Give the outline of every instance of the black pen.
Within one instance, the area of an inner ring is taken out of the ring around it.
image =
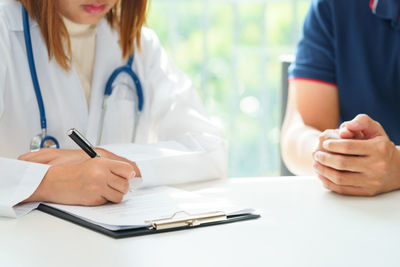
[[[96,152],[94,149],[94,148],[86,138],[77,130],[73,128],[67,132],[67,134],[83,151],[85,151],[91,158],[100,157]]]

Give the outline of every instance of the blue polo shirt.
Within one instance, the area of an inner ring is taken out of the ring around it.
[[[350,120],[360,113],[365,113],[382,124],[392,141],[398,145],[400,144],[400,6],[400,0],[312,0],[311,7],[305,20],[302,37],[298,45],[296,59],[289,69],[291,79],[301,79],[312,80],[337,85],[340,103],[340,121],[346,121]]]

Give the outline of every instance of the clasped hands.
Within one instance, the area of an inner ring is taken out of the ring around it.
[[[392,191],[400,188],[400,154],[399,149],[389,138],[381,125],[366,115],[359,115],[351,121],[343,123],[338,129],[332,130],[327,130],[320,134],[316,147],[313,153],[314,163],[313,168],[326,188],[337,193],[346,195],[367,196],[373,196],[383,193]]]
[[[40,201],[63,204],[92,206],[104,204],[110,202],[118,203],[122,201],[123,197],[129,190],[129,181],[135,177],[140,176],[140,172],[135,163],[102,149],[96,149],[98,153],[101,157],[91,159],[86,153],[81,150],[49,149],[43,149],[36,152],[33,152],[22,155],[18,158],[20,160],[51,165],[36,191],[27,199],[23,202]]]

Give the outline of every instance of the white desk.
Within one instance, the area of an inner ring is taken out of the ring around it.
[[[70,266],[128,266],[132,267],[147,266],[286,266],[306,267],[321,266],[327,267],[362,266],[400,266],[400,191],[372,198],[343,197],[326,191],[314,177],[295,177],[293,178],[260,178],[236,179],[180,186],[185,189],[198,192],[208,196],[232,199],[246,206],[258,208],[262,216],[261,219],[205,228],[117,240],[40,212],[35,211],[19,220],[0,218],[0,266]]]

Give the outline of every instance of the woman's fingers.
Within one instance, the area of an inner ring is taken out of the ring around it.
[[[30,152],[19,156],[18,159],[20,160],[29,161],[29,159],[33,157],[39,153],[40,151],[40,150],[36,152]]]
[[[124,194],[119,191],[114,189],[115,188],[108,187],[104,192],[103,197],[109,201],[115,203],[120,203],[122,201]]]
[[[120,203],[123,197],[129,190],[129,179],[133,172],[133,167],[129,164],[123,162],[101,158],[95,158],[76,163],[69,163],[50,167],[38,189],[29,199],[29,201],[43,201],[71,205],[80,205],[91,206],[104,204],[108,201],[115,203]]]
[[[115,175],[111,175],[107,183],[109,187],[113,188],[113,189],[118,191],[123,194],[126,194],[129,190],[129,185],[130,187],[129,180],[129,179],[122,178],[119,176]]]
[[[112,160],[111,162],[110,160],[110,169],[113,174],[122,178],[124,178],[128,180],[132,178],[134,178],[135,174],[133,166],[132,166],[128,163],[125,162]]]
[[[57,151],[55,151],[52,149],[44,149],[34,152],[32,152],[22,155],[18,158],[20,160],[33,162],[40,163],[47,163],[54,159],[57,155]]]
[[[83,161],[88,159],[89,157],[81,150],[56,149],[55,149],[48,148],[42,149],[38,151],[25,154],[21,156],[17,159],[26,161],[47,164],[52,165],[56,165],[70,163]]]
[[[110,176],[108,180],[107,181],[108,186],[124,195],[128,192],[129,188],[129,180],[135,176],[135,173],[133,168],[130,164],[123,162],[119,161],[109,160]]]

